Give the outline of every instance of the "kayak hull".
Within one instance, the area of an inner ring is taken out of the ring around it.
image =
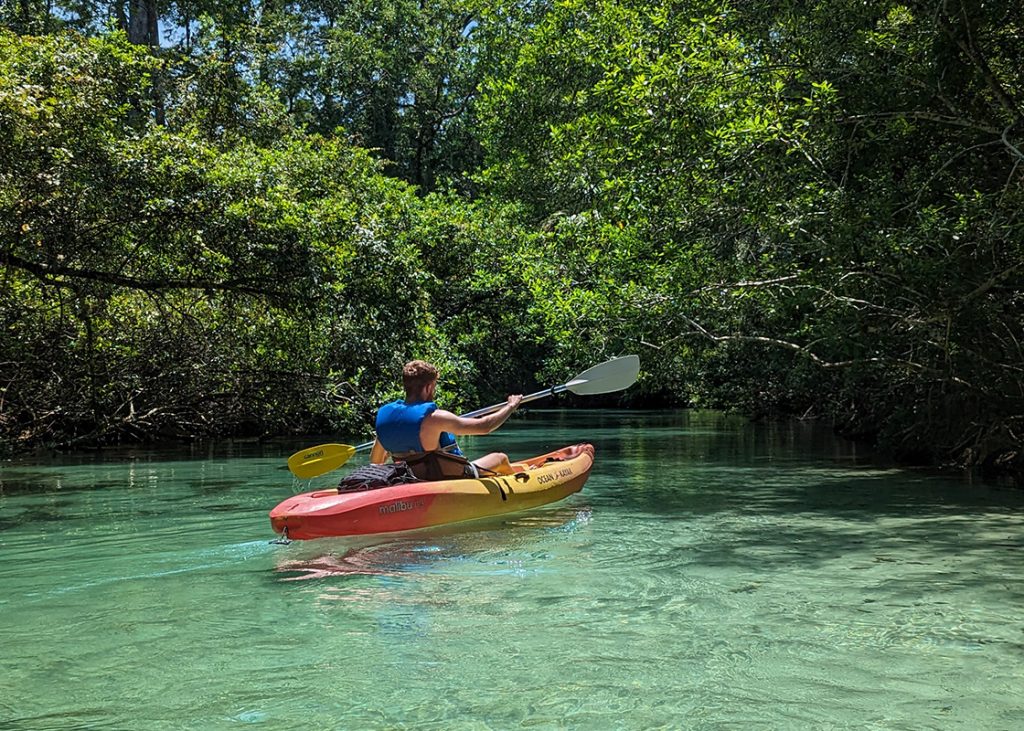
[[[520,474],[405,484],[365,491],[339,493],[336,489],[322,490],[295,495],[283,501],[269,513],[273,530],[290,538],[302,540],[329,537],[375,534],[412,530],[511,513],[558,501],[581,489],[589,476],[594,457],[593,447],[588,444],[578,444],[514,464]]]

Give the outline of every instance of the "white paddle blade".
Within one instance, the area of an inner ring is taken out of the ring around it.
[[[614,392],[624,390],[635,383],[639,375],[640,363],[639,355],[627,355],[618,357],[592,367],[577,376],[566,385],[569,391],[578,395],[594,395]]]

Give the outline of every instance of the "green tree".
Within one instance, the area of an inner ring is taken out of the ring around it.
[[[587,311],[585,338],[617,336],[652,345],[654,380],[703,403],[819,411],[835,416],[848,430],[874,436],[893,448],[973,461],[997,456],[1018,446],[1022,408],[1018,345],[1011,333],[1020,332],[1020,113],[1014,90],[1020,88],[1023,57],[1006,39],[1022,27],[1020,7],[1009,3],[871,4],[844,2],[758,6],[748,4],[586,3],[565,0],[520,24],[522,43],[505,39],[503,65],[485,79],[480,107],[489,162],[481,177],[494,194],[528,201],[534,219],[555,231],[538,272],[578,272],[549,277],[549,291],[572,291],[569,305],[557,298],[537,302],[542,311]]]
[[[426,296],[416,284],[420,252],[406,234],[421,205],[411,189],[380,174],[378,165],[366,152],[342,142],[292,133],[267,146],[234,134],[231,145],[204,135],[202,126],[162,126],[134,114],[131,99],[146,92],[147,72],[158,61],[119,35],[106,40],[57,36],[30,38],[0,33],[0,122],[7,145],[0,167],[0,260],[6,325],[0,358],[5,362],[4,430],[25,439],[90,440],[159,433],[215,433],[233,429],[260,430],[336,425],[364,419],[380,383],[391,379],[375,370],[420,339]],[[338,373],[352,374],[342,392],[334,385]]]

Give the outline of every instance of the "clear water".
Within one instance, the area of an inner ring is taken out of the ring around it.
[[[1024,728],[1024,492],[863,464],[850,446],[835,442],[814,425],[754,425],[713,413],[533,412],[497,433],[468,443],[472,453],[501,448],[522,457],[584,439],[596,444],[597,464],[585,491],[561,503],[506,519],[357,544],[338,539],[273,545],[266,511],[298,488],[284,468],[284,458],[300,444],[214,450],[206,455],[145,452],[0,467],[0,729],[655,729],[1005,729]]]

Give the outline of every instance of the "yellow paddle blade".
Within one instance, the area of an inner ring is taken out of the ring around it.
[[[350,445],[338,444],[325,444],[308,448],[293,455],[288,460],[288,467],[292,474],[301,479],[307,479],[322,475],[338,468],[347,462],[356,453],[356,448]]]

